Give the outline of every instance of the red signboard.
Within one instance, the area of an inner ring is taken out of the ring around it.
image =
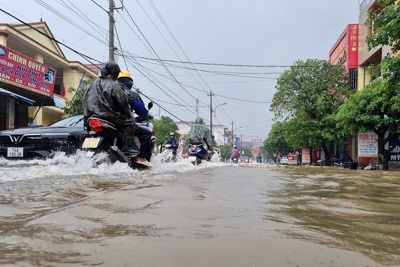
[[[9,48],[4,46],[0,45],[0,81],[44,95],[51,97],[53,93],[56,76],[56,70],[49,67],[35,60]]]
[[[347,70],[357,68],[358,66],[358,40],[359,24],[349,24],[346,29],[342,34],[339,39],[331,50],[330,53],[330,64],[335,65],[341,65],[345,66]]]
[[[310,149],[306,148],[302,148],[302,164],[309,164],[310,162]]]
[[[288,164],[291,165],[296,165],[297,163],[297,154],[291,153],[290,152],[287,156],[288,160]]]

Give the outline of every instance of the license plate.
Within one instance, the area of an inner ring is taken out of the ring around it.
[[[83,149],[92,148],[97,148],[100,142],[101,138],[99,137],[95,137],[91,138],[86,138],[83,143],[82,146]]]
[[[192,161],[190,162],[195,161],[196,161],[196,157],[194,156],[189,156],[189,161]]]
[[[7,152],[7,157],[23,157],[24,155],[24,149],[21,147],[8,147]]]

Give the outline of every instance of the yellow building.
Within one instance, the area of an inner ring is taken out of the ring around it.
[[[87,66],[77,61],[68,61],[45,22],[12,25],[8,24],[0,24],[0,130],[27,126],[31,122],[42,126],[66,116],[62,109],[65,104],[65,100],[70,100],[74,93],[67,92],[70,87],[77,88],[83,80],[92,80],[98,75]]]
[[[373,16],[374,12],[370,12],[374,10],[378,12],[379,8],[377,0],[364,0],[360,7],[359,30],[359,48],[358,61],[359,65],[358,70],[358,90],[364,89],[371,81],[371,72],[367,69],[372,65],[378,65],[390,50],[390,46],[379,47],[369,50],[367,45],[366,38],[375,30],[370,28],[365,25],[366,21],[372,16]]]

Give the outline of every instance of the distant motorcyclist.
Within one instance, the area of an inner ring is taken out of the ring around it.
[[[240,153],[236,146],[237,145],[234,145],[232,150],[231,151],[230,157],[232,161],[238,160],[240,157]]]
[[[204,125],[203,120],[201,117],[197,117],[195,120],[194,124],[191,128],[188,134],[188,142],[191,144],[198,143],[202,144],[208,155],[207,159],[208,159],[211,153],[211,149],[214,147],[215,143],[214,138],[212,135],[210,130]]]
[[[262,163],[262,157],[260,153],[258,153],[257,159],[257,163]]]
[[[131,75],[129,71],[125,70],[122,70],[119,75],[118,74],[117,80],[119,84],[122,88],[127,96],[129,100],[129,104],[131,108],[131,111],[134,111],[138,116],[139,117],[135,118],[137,122],[141,122],[146,120],[149,119],[149,113],[145,106],[145,105],[139,94],[134,90],[132,90],[133,84],[133,80]]]
[[[176,156],[178,147],[179,147],[179,142],[175,137],[175,133],[173,132],[172,131],[169,135],[169,139],[166,140],[163,145],[163,148],[171,149],[174,156]],[[168,145],[170,146],[165,146]]]
[[[139,139],[141,143],[140,152],[137,159],[137,163],[147,165],[151,155],[150,146],[150,141],[151,133],[148,131],[143,131],[141,127],[137,127],[130,111],[129,100],[122,88],[116,81],[117,78],[121,71],[119,66],[116,62],[110,61],[101,69],[101,75],[92,82],[85,94],[83,98],[83,111],[86,123],[89,118],[94,115],[102,119],[112,122],[121,130],[131,136],[136,135]]]

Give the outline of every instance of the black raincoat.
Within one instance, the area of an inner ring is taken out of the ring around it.
[[[117,126],[120,129],[131,135],[133,135],[135,131],[134,119],[130,111],[129,101],[121,86],[115,81],[111,75],[106,75],[95,79],[86,92],[83,99],[83,109],[86,123],[88,118],[94,115],[111,122]]]

